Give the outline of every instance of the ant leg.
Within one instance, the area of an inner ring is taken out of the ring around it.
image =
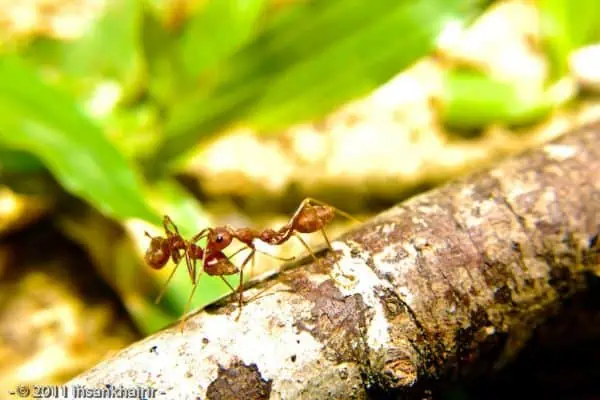
[[[251,280],[254,276],[255,261],[256,257],[252,257],[251,265],[250,270],[249,276]]]
[[[198,282],[199,281],[195,282],[193,286],[192,291],[185,305],[183,314],[184,316],[188,313],[192,300],[193,297],[198,286]]]
[[[254,250],[257,252],[266,255],[274,259],[281,261],[292,261],[296,258],[294,257],[288,257],[288,258],[276,256],[266,252],[256,249]]]
[[[356,277],[349,275],[344,274],[342,270],[338,261],[337,256],[325,231],[322,227],[321,232],[330,250],[334,253],[335,261],[336,264],[338,268],[342,273],[343,276],[352,281],[353,281],[357,278]]]
[[[280,289],[271,293],[264,295],[263,294],[276,285],[280,281],[274,280],[273,281],[267,284],[265,288],[261,290],[257,293],[245,301],[246,304],[249,303],[254,300],[272,295],[273,295],[280,292],[286,292],[293,293],[295,292],[291,289]]]
[[[232,292],[233,293],[237,292],[236,291],[236,289],[234,289],[232,285],[221,275],[219,276],[223,281],[229,288]]]
[[[307,250],[308,250],[312,257],[315,263],[319,263],[320,262],[319,260],[311,249],[305,241],[297,232],[293,232],[293,235],[297,237]],[[335,277],[329,272],[328,274],[332,280],[335,280]],[[327,242],[331,249],[331,247],[329,243],[327,240]]]
[[[204,229],[200,231],[200,232],[193,236],[189,242],[193,244],[197,243],[198,241],[204,237],[205,237],[209,234],[206,233],[207,229]]]
[[[193,244],[194,246],[202,237],[207,236],[203,233],[207,230],[205,229],[193,236],[191,240],[187,242],[187,247],[185,253],[186,257],[188,261],[188,266],[193,265],[189,273],[191,280],[194,285],[196,281],[197,269],[196,258],[193,258],[193,262],[190,256]],[[201,265],[204,265],[204,260],[206,256],[206,245],[202,250]]]
[[[185,251],[186,262],[190,271],[190,276],[193,286],[192,291],[184,308],[183,317],[182,321],[180,322],[181,328],[182,333],[183,331],[183,324],[186,319],[186,315],[188,312],[191,305],[192,300],[196,290],[199,284],[199,277],[203,271],[203,267],[198,273],[197,268],[197,259],[195,258],[192,260],[189,254],[190,254],[191,246],[197,242],[201,238],[204,230],[192,238],[192,241],[189,241],[186,252]],[[201,265],[205,265],[204,264],[206,253],[206,248],[202,250]]]
[[[239,249],[229,256],[227,257],[230,259],[241,252],[248,249],[252,250],[252,248],[248,246],[246,246]],[[256,257],[252,254],[251,260],[252,262],[251,267],[250,278],[254,277],[254,273],[253,275],[255,265],[255,261]],[[234,293],[236,290],[232,288],[232,286],[226,281],[224,277],[220,276]],[[254,249],[255,252],[258,252],[262,254],[269,255],[271,254],[265,253],[257,249]],[[287,259],[279,258],[272,256],[275,258],[287,261],[288,260],[292,260],[295,258]],[[240,279],[240,284],[244,283],[241,281],[242,277]]]
[[[227,257],[231,259],[236,255],[245,250],[250,249],[254,251],[252,252],[257,252],[271,257],[280,261],[291,261],[295,259],[295,257],[288,258],[280,257],[264,252],[255,248],[250,247],[246,245],[236,251]],[[251,268],[252,270],[250,275],[252,278],[254,269],[255,262],[255,258],[253,255],[252,260],[252,264]]]
[[[331,251],[335,251],[334,250],[328,237],[324,229],[322,227],[320,230],[324,238],[324,239],[328,246]]]
[[[251,248],[246,246],[237,250],[232,254],[227,257],[230,260],[235,256],[241,252],[248,249],[252,249]],[[219,275],[219,276],[231,290],[234,294],[236,292],[236,288],[235,290],[232,285],[221,275]]]
[[[243,251],[251,248],[247,246],[246,246],[237,250],[229,256],[226,258],[231,259],[238,254]]]
[[[293,234],[299,239],[304,246],[310,253],[314,260],[314,261],[318,263],[319,261],[314,253],[307,244],[298,233],[294,232]],[[324,231],[323,229],[322,232],[328,245],[330,249],[330,250],[334,251],[330,244],[329,240]],[[330,271],[328,274],[333,280],[337,281]],[[347,278],[353,281],[354,281],[355,277],[349,278],[350,277]],[[338,265],[338,268],[341,269],[337,263],[337,258],[336,261],[336,265]]]
[[[173,277],[180,263],[178,262],[174,266],[172,271],[167,280],[164,284],[159,294],[155,300],[155,304],[158,304],[164,295],[166,291],[166,289]]]
[[[329,207],[333,209],[340,215],[345,217],[346,218],[355,222],[361,223],[364,221],[362,221],[348,213],[340,209],[322,201],[310,197],[306,197],[301,204],[301,206],[304,205],[312,203],[315,204]]]
[[[196,263],[195,259],[192,261],[189,255],[189,245],[184,252],[184,256],[186,260],[186,265],[188,270],[188,274],[193,285],[197,281],[195,280],[196,276]]]
[[[316,256],[312,250],[308,245],[304,239],[296,232],[291,233],[300,240],[299,241],[302,243],[302,244],[307,250],[310,254],[315,262],[317,262],[319,261]]]
[[[250,298],[245,301],[245,303],[248,303],[258,298],[266,297],[267,296],[272,295],[279,292],[288,292],[293,293],[293,291],[289,289],[282,289],[272,293],[266,295],[261,297],[261,295],[267,291],[276,284],[279,282],[275,281],[272,284],[260,291],[256,294]]]
[[[199,285],[197,281],[193,286],[192,290],[188,299],[184,307],[184,309],[182,317],[179,324],[180,328],[180,330],[183,334],[184,324],[187,319],[186,315],[188,312],[191,305],[192,300],[196,290]]]
[[[197,268],[196,259],[191,260],[190,256],[188,251],[185,255],[186,257],[186,263],[194,265],[191,268],[193,272],[191,276],[193,287],[188,300],[185,305],[182,319],[180,322],[180,329],[183,334],[184,322],[187,320],[186,315],[188,312],[191,305],[192,300],[196,290],[199,285],[199,276],[203,272],[202,268],[197,276]],[[200,263],[204,264],[204,253]]]
[[[236,322],[240,318],[242,310],[243,304],[243,272],[244,268],[249,261],[254,258],[255,253],[255,249],[251,248],[252,251],[249,254],[241,265],[240,268],[240,274],[238,290],[239,292],[239,305],[240,309],[237,317],[236,318]]]
[[[294,257],[290,257],[286,258],[284,257],[279,257],[265,252],[258,249],[247,246],[244,247],[239,249],[229,256],[227,257],[230,259],[234,257],[236,255],[245,250],[250,249],[257,253],[263,254],[280,261],[292,261],[296,258]],[[252,263],[253,261],[252,267],[253,269],[255,260],[253,257]]]

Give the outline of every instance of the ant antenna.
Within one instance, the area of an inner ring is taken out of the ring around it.
[[[312,257],[314,261],[318,261],[317,257],[316,256],[310,247],[302,237],[301,235],[296,232],[291,233],[297,238],[298,238],[301,243],[309,253]]]
[[[209,229],[208,228],[204,228],[206,229],[203,229],[195,235],[190,239],[190,243],[194,244],[198,242],[201,239],[209,235],[208,234]],[[205,248],[202,250],[206,250],[206,246]]]
[[[287,262],[292,261],[296,258],[294,257],[280,257],[261,250],[256,248],[249,247],[248,245],[237,250],[230,256],[229,255],[230,258],[236,255],[245,250],[251,249],[254,252],[262,254],[270,257],[277,260]]]

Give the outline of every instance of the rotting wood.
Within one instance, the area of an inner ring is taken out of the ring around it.
[[[372,389],[410,393],[435,381],[488,373],[507,362],[525,345],[533,330],[560,310],[565,299],[587,289],[586,276],[599,273],[600,249],[598,238],[600,227],[600,123],[579,129],[554,142],[488,170],[412,198],[352,230],[331,244],[341,254],[338,268],[331,253],[320,254],[320,261],[288,270],[248,291],[247,299],[266,285],[273,285],[265,293],[246,305],[238,322],[235,300],[198,312],[187,321],[183,334],[176,328],[167,329],[133,345],[71,381],[69,384],[142,386],[156,388],[160,399],[366,399]],[[354,275],[355,281],[344,280],[347,275]]]

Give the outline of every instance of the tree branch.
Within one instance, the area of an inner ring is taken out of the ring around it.
[[[240,320],[236,323],[237,307],[234,300],[207,309],[189,318],[182,334],[175,326],[147,338],[72,380],[69,384],[144,386],[158,389],[158,399],[365,399],[373,388],[406,392],[429,385],[436,380],[487,373],[511,359],[526,343],[533,330],[558,311],[564,300],[587,288],[586,274],[598,273],[600,255],[598,235],[600,227],[600,123],[575,131],[559,140],[486,171],[413,198],[385,212],[332,243],[339,254],[338,263],[329,251],[319,255],[319,262],[297,266],[245,292],[248,299],[263,288],[269,289],[245,306]]]

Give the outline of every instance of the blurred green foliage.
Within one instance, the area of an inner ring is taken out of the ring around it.
[[[524,125],[539,120],[548,114],[556,104],[550,96],[540,90],[536,90],[529,87],[522,87],[512,82],[506,82],[487,75],[479,71],[458,69],[446,71],[444,78],[444,105],[441,111],[441,118],[447,126],[461,130],[476,130],[492,123],[498,123],[511,126]]]
[[[366,3],[360,0],[303,1],[265,22],[264,27],[246,46],[214,68],[203,72],[199,78],[203,85],[199,90],[186,92],[176,107],[172,107],[166,119],[165,138],[158,150],[164,161],[175,160],[200,139],[240,120],[264,132],[275,131],[293,123],[320,117],[333,110],[337,106],[366,93],[382,84],[431,50],[439,33],[448,22],[469,21],[481,8],[481,1],[435,0],[397,1],[376,0]]]
[[[44,83],[34,71],[17,59],[10,57],[5,57],[0,60],[0,138],[4,144],[12,148],[25,150],[37,156],[64,186],[67,190],[96,205],[100,211],[117,218],[139,218],[154,222],[160,221],[156,214],[144,200],[139,182],[135,178],[133,170],[119,151],[108,141],[99,127],[81,113],[76,103],[68,96]]]
[[[596,0],[540,0],[539,4],[541,23],[541,28],[545,47],[552,66],[552,78],[560,78],[568,72],[568,57],[570,52],[581,46],[600,40],[600,3]]]
[[[204,10],[191,19],[185,27],[178,44],[178,55],[181,61],[183,72],[187,78],[194,79],[207,69],[212,68],[222,60],[233,54],[252,38],[253,34],[257,29],[260,18],[267,2],[266,0],[223,0],[209,2]]]
[[[169,213],[187,238],[209,220],[194,197],[175,182],[173,175],[196,144],[236,123],[245,123],[264,132],[276,132],[296,122],[319,118],[346,102],[368,93],[432,50],[439,35],[449,22],[467,24],[488,5],[485,0],[370,0],[303,0],[279,8],[265,0],[216,0],[204,2],[193,13],[174,23],[167,23],[159,1],[143,0],[109,1],[109,7],[82,38],[72,41],[58,41],[40,38],[4,48],[0,61],[0,167],[4,173],[29,173],[46,167],[66,190],[117,221],[139,218],[158,225],[162,214]],[[450,73],[447,82],[446,122],[478,127],[497,120],[504,122],[529,121],[542,115],[550,109],[541,96],[522,97],[516,89],[477,74]],[[549,53],[559,66],[569,50],[597,36],[598,7],[593,0],[578,2],[542,0]],[[143,330],[152,331],[165,322],[163,312],[178,318],[191,286],[182,267],[166,295],[165,310],[152,308],[151,302],[124,295],[132,314],[156,316],[156,323],[143,322]],[[194,306],[205,305],[228,292],[222,282],[204,277]],[[585,11],[584,23],[577,19]]]
[[[0,148],[0,171],[9,171],[16,174],[36,172],[44,169],[44,165],[36,157],[25,151],[4,148]]]
[[[570,1],[566,0],[540,0],[539,6],[541,37],[547,54],[551,72],[545,88],[532,87],[526,82],[500,80],[480,71],[458,68],[446,71],[444,79],[444,96],[441,111],[441,118],[447,126],[466,131],[473,131],[497,122],[509,126],[519,126],[536,122],[547,116],[552,110],[566,102],[570,98],[556,98],[550,94],[550,87],[568,73],[568,58],[571,52],[580,47],[600,40],[600,2],[593,0]]]

